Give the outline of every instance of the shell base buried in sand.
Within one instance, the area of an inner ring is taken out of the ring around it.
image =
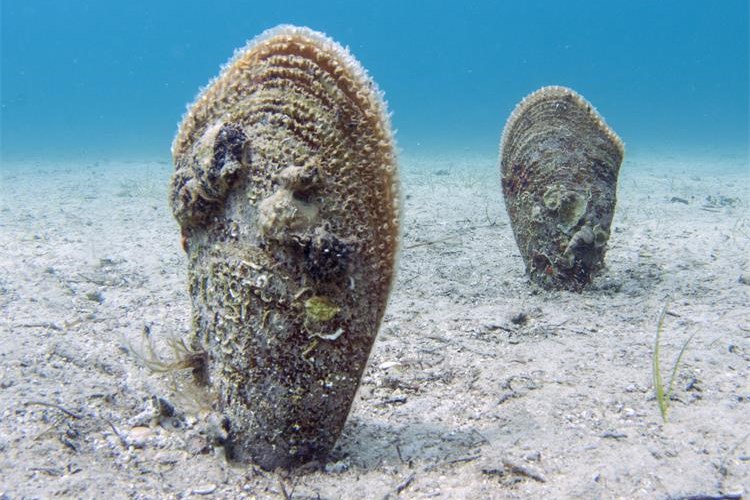
[[[508,120],[502,136],[500,165],[503,192],[514,235],[531,281],[546,288],[579,291],[602,269],[616,203],[617,178],[624,153],[623,143],[587,101],[572,90],[562,87],[545,87],[526,97],[516,108]]]
[[[384,101],[372,79],[348,52],[326,36],[302,27],[280,26],[261,35],[236,54],[219,76],[203,91],[184,118],[173,145],[174,170],[169,201],[181,227],[188,258],[188,280],[193,309],[193,348],[208,353],[204,378],[217,398],[215,409],[223,415],[228,438],[226,447],[232,459],[245,462],[253,461],[264,468],[289,467],[326,456],[335,443],[344,424],[384,312],[391,285],[398,242],[399,217],[397,169],[392,136]]]

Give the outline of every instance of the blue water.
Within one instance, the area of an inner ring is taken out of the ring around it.
[[[2,21],[0,159],[77,158],[168,159],[170,143],[186,105],[245,40],[278,23],[302,24],[324,32],[350,48],[386,93],[401,150],[406,154],[430,154],[444,151],[496,155],[501,128],[517,101],[540,86],[552,84],[571,86],[591,101],[626,142],[628,153],[703,154],[730,155],[748,164],[748,0],[664,0],[596,1],[586,0],[466,1],[239,1],[217,0],[205,1],[1,0]]]

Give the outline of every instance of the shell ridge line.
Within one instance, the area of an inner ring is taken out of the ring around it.
[[[500,161],[502,161],[502,152],[505,150],[509,140],[520,117],[532,106],[537,103],[549,98],[560,98],[564,96],[571,97],[577,105],[587,110],[587,114],[594,123],[614,144],[618,150],[621,157],[625,154],[625,146],[622,140],[606,122],[603,117],[593,105],[584,97],[572,89],[562,86],[551,85],[543,87],[525,96],[515,107],[507,120],[501,137],[500,146]]]
[[[255,56],[254,50],[263,44],[276,38],[287,41],[293,41],[296,37],[305,40],[310,39],[332,60],[341,64],[347,73],[354,78],[357,87],[367,89],[364,101],[369,102],[369,109],[388,110],[387,103],[383,92],[367,71],[351,53],[348,49],[324,34],[305,27],[300,27],[288,24],[283,24],[267,30],[247,42],[244,47],[235,50],[232,57],[222,66],[218,76],[214,77],[206,86],[202,87],[194,101],[188,104],[171,147],[173,157],[180,155],[189,139],[186,135],[208,118],[206,110],[199,106],[202,102],[210,101],[212,96],[217,94],[225,77],[248,55]],[[385,113],[375,113],[381,132],[394,144],[394,139],[391,129],[390,116]]]

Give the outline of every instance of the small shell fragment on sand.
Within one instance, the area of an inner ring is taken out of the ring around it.
[[[264,468],[291,467],[326,456],[341,432],[382,319],[393,278],[399,235],[399,193],[395,150],[386,105],[374,81],[346,49],[324,35],[306,28],[281,26],[265,32],[237,53],[200,95],[185,116],[173,144],[174,171],[169,200],[180,227],[188,259],[189,290],[193,307],[193,349],[208,353],[204,377],[217,397],[216,408],[226,419],[228,456],[236,461],[256,463]]]
[[[618,173],[624,154],[624,145],[589,102],[570,88],[552,86],[540,89],[521,101],[508,119],[501,138],[500,166],[504,198],[514,235],[531,281],[548,289],[562,289],[580,291],[604,265],[604,259],[615,209]]]

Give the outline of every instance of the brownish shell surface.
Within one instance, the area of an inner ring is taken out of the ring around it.
[[[228,435],[227,449],[232,460],[257,463],[265,468],[290,467],[325,456],[336,442],[348,413],[384,312],[394,273],[399,231],[399,194],[394,144],[384,101],[374,82],[349,52],[323,34],[305,28],[281,26],[266,32],[242,48],[200,95],[185,116],[173,144],[174,171],[169,200],[181,228],[189,259],[188,274],[193,310],[193,348],[208,352],[207,372],[200,375],[217,395],[217,410],[224,414]]]
[[[508,119],[501,140],[500,165],[504,197],[514,234],[528,274],[533,282],[549,289],[564,289],[580,291],[604,265],[604,259],[616,203],[617,178],[624,153],[623,143],[607,125],[589,102],[569,88],[553,86],[540,89],[521,101]]]

